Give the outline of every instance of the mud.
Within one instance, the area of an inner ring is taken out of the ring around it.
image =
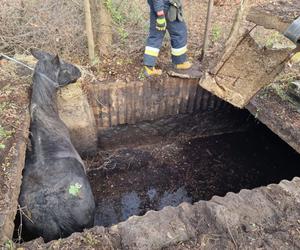
[[[300,174],[300,170],[296,168],[300,163],[300,156],[263,125],[257,125],[249,131],[233,133],[202,138],[175,138],[157,143],[124,148],[108,151],[100,151],[97,156],[88,160],[89,174],[97,204],[97,213],[95,219],[95,225],[102,226],[110,226],[126,220],[132,215],[142,215],[151,210],[160,210],[166,206],[177,206],[183,202],[193,203],[200,200],[210,200],[214,195],[223,196],[229,192],[238,192],[242,189],[251,189],[273,183],[277,183],[283,179],[290,179]]]

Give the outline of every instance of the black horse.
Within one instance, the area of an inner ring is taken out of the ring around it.
[[[79,155],[71,142],[69,132],[66,126],[59,117],[58,112],[56,96],[56,92],[59,87],[75,82],[81,75],[78,68],[59,59],[59,57],[40,51],[32,50],[32,55],[39,60],[35,68],[33,79],[31,106],[31,139],[32,149],[28,150],[19,200],[20,205],[26,214],[23,218],[25,227],[32,236],[41,236],[47,241],[67,236],[76,231],[80,231],[93,225],[95,206],[94,199],[89,182],[86,176],[83,163]]]

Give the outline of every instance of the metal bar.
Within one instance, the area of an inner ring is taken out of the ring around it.
[[[31,70],[31,71],[35,71],[33,70],[35,69],[27,65],[22,62],[15,59],[4,54],[0,53],[0,61],[2,56],[3,57],[6,59],[14,62]],[[44,74],[39,72],[35,72],[35,73],[40,75],[41,76],[45,78],[49,81],[56,83],[55,81],[54,81]]]
[[[12,61],[25,67],[33,71],[35,70],[31,67],[15,59],[1,53],[0,56],[0,58],[3,57],[8,60]]]

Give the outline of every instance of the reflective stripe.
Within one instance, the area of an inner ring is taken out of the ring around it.
[[[156,57],[158,57],[159,51],[159,49],[157,48],[146,46],[145,50],[145,54],[148,55]]]
[[[172,55],[176,56],[180,56],[186,53],[187,51],[187,46],[183,46],[185,47],[174,49],[176,48],[172,48],[171,53]]]

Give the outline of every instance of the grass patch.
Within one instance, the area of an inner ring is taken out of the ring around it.
[[[215,25],[214,27],[213,25],[212,32],[212,40],[213,42],[217,42],[221,37],[221,27],[219,25]]]
[[[106,7],[110,14],[114,22],[118,24],[123,24],[125,20],[125,18],[121,12],[115,5],[112,0],[107,0],[104,2]]]
[[[114,24],[113,27],[114,32],[117,34],[122,45],[127,45],[125,44],[129,41],[131,44],[133,40],[127,39],[130,37],[134,37],[137,35],[140,37],[144,37],[140,35],[146,33],[149,27],[148,23],[148,8],[147,3],[143,3],[147,6],[146,12],[140,5],[135,2],[130,1],[114,0],[104,0],[104,4],[108,11],[111,17]]]
[[[0,124],[0,139],[7,139],[11,137],[12,133],[12,131],[9,131],[5,130]]]
[[[9,131],[5,130],[0,124],[0,150],[3,149],[5,149],[5,144],[3,142],[11,137],[13,133],[13,131]]]

